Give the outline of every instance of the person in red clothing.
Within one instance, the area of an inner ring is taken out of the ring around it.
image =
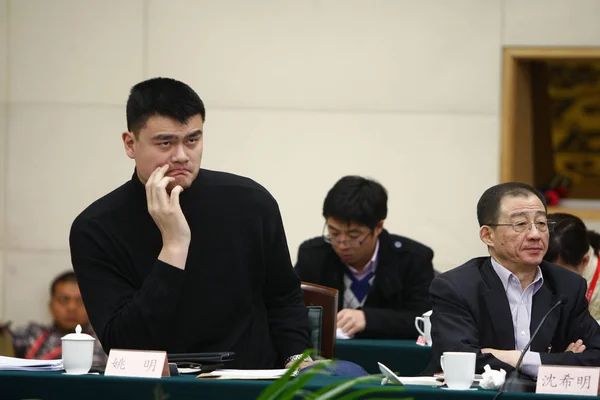
[[[31,323],[23,329],[12,332],[13,344],[16,357],[31,359],[58,359],[62,357],[61,338],[68,333],[73,333],[77,325],[82,325],[82,332],[96,337],[91,326],[83,303],[75,274],[71,271],[62,274],[55,278],[51,285],[50,292],[49,310],[53,318],[52,327],[36,323]],[[106,365],[106,356],[98,340],[96,341],[94,351],[94,365]]]
[[[586,294],[590,313],[595,320],[600,320],[600,287],[599,283],[600,271],[600,235],[596,232],[588,229],[583,221],[575,215],[564,213],[554,213],[547,216],[555,222],[555,227],[550,236],[547,253],[544,257],[545,260],[570,270],[582,276],[587,282],[588,286]]]

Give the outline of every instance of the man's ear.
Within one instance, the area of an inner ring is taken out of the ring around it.
[[[480,227],[480,231],[479,232],[481,241],[488,246],[493,247],[493,238],[494,232],[493,230],[490,226],[484,225]]]
[[[384,223],[384,220],[381,220],[377,225],[374,230],[374,236],[377,237],[378,237],[381,232],[382,232]]]
[[[578,271],[582,274],[584,270],[587,266],[590,260],[590,255],[588,251],[583,257],[578,267]]]
[[[132,132],[127,131],[122,133],[122,138],[125,150],[128,157],[132,159],[135,159],[135,150],[134,145],[136,140],[133,132]]]

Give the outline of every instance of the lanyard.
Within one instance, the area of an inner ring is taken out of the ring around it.
[[[50,334],[50,330],[46,330],[38,337],[29,350],[25,356],[25,359],[33,359],[40,349]],[[60,347],[55,348],[47,353],[37,359],[47,360],[54,359],[60,355],[62,351],[62,346],[58,346]]]
[[[595,272],[591,282],[590,283],[589,287],[586,293],[586,298],[589,304],[589,302],[590,302],[596,286],[600,273],[600,257],[599,257]]]

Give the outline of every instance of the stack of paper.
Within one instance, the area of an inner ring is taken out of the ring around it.
[[[227,379],[259,380],[262,379],[268,380],[273,379],[277,379],[284,375],[287,371],[287,369],[278,369],[254,370],[220,369],[222,370],[216,370],[209,373],[204,373],[199,375],[198,378]]]
[[[62,359],[54,360],[46,360],[26,359],[2,356],[0,356],[0,370],[10,370],[33,371],[59,371],[64,369]]]

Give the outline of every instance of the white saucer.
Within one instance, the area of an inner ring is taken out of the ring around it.
[[[482,381],[483,380],[483,376],[480,374],[475,374],[475,376],[473,378],[473,383],[478,383]],[[433,376],[437,378],[445,379],[444,376],[444,374],[434,374]]]
[[[447,387],[441,387],[441,389],[446,390],[460,391],[469,390],[477,390],[477,388],[460,389],[456,389]]]
[[[474,377],[474,381],[477,382],[483,380],[483,378],[482,374],[475,374]],[[445,379],[444,374],[445,373],[435,373],[437,374],[432,375],[437,378]]]
[[[61,374],[68,375],[88,375],[88,374],[92,375],[93,374],[98,375],[100,374],[96,372],[80,373],[70,373],[65,371]]]

